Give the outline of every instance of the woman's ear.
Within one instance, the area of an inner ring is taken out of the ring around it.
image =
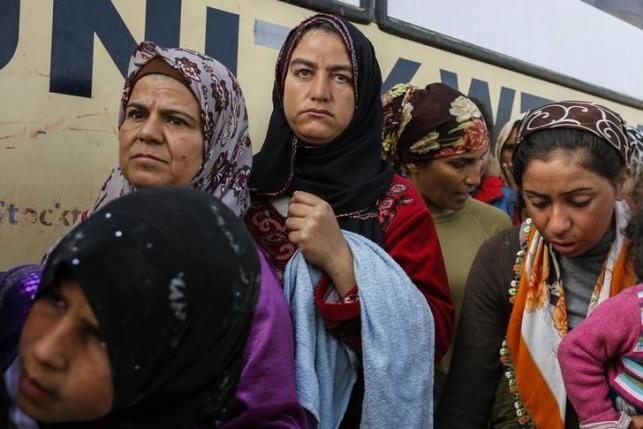
[[[404,164],[404,165],[406,169],[409,173],[411,176],[419,174],[421,169],[421,166],[416,163],[412,162],[408,162]]]

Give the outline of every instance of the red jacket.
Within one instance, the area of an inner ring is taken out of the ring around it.
[[[435,325],[435,360],[439,361],[446,352],[451,342],[454,320],[454,307],[450,295],[446,271],[438,239],[430,213],[422,198],[410,182],[399,175],[395,175],[388,192],[379,202],[379,220],[382,227],[385,249],[389,254],[401,267],[425,297],[432,311]],[[286,264],[296,249],[289,241],[285,220],[267,200],[254,201],[246,216],[246,224],[257,242],[267,255],[270,261],[279,272],[283,273]],[[332,303],[324,301],[329,285],[328,276],[323,276],[316,290],[315,302],[328,327],[332,330],[344,341],[354,348],[358,348],[360,341],[359,317],[360,306],[356,291],[359,285],[340,303]]]

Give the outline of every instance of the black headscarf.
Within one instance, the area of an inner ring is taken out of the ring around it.
[[[377,202],[387,191],[392,179],[393,171],[380,157],[380,148],[383,116],[380,98],[381,86],[381,74],[372,44],[357,28],[343,19],[332,15],[318,14],[302,22],[290,32],[280,51],[276,65],[273,93],[273,109],[266,137],[261,150],[254,158],[250,179],[251,194],[262,196],[279,196],[300,190],[314,194],[329,203],[332,207],[342,228],[359,233],[381,244],[381,229],[377,217]],[[353,86],[355,94],[355,111],[350,123],[340,136],[330,143],[322,146],[311,146],[299,141],[287,123],[283,107],[283,89],[292,53],[298,42],[310,27],[320,23],[331,24],[345,44],[353,70]]]
[[[239,380],[242,356],[257,298],[260,278],[260,267],[255,244],[236,215],[219,201],[206,194],[187,188],[143,189],[112,201],[65,236],[52,253],[44,270],[40,294],[55,286],[62,266],[75,276],[99,323],[111,365],[114,391],[113,407],[108,415],[96,422],[68,425],[49,425],[45,427],[156,428],[191,428],[198,423],[212,427],[225,420]]]

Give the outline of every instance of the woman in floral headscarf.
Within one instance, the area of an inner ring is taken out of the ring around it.
[[[383,141],[382,145],[384,157],[393,164],[396,169],[405,173],[422,195],[431,212],[435,224],[445,261],[451,294],[456,308],[456,325],[461,307],[465,284],[469,269],[478,248],[485,240],[499,231],[512,226],[508,218],[501,210],[471,198],[470,194],[480,183],[481,173],[480,162],[489,149],[489,136],[481,112],[473,102],[461,93],[441,83],[433,83],[423,89],[409,84],[397,85],[383,95],[384,115]],[[450,360],[449,354],[441,363],[436,373],[438,386],[445,376]]]
[[[452,363],[437,415],[438,427],[496,428],[519,427],[558,429],[579,427],[575,411],[568,403],[556,352],[562,338],[588,316],[599,303],[636,283],[636,278],[629,255],[629,247],[622,233],[629,220],[629,208],[620,198],[629,144],[622,119],[618,114],[601,105],[587,102],[566,101],[548,104],[527,114],[518,132],[518,144],[512,158],[514,177],[531,218],[518,227],[503,231],[485,242],[479,250],[468,278]]]
[[[221,201],[241,218],[250,204],[247,184],[252,158],[245,101],[239,84],[230,71],[213,58],[185,49],[168,49],[143,41],[132,53],[119,111],[119,162],[104,184],[93,208],[83,213],[78,222],[82,222],[111,201],[140,189],[173,186],[188,186],[208,194]],[[259,252],[261,267],[261,282],[258,300],[249,337],[243,357],[241,378],[236,394],[233,414],[235,418],[226,424],[226,428],[257,426],[264,422],[277,423],[284,427],[304,427],[304,416],[295,394],[292,331],[288,308],[278,282],[263,254]],[[21,281],[18,286],[0,283],[0,291],[9,290],[18,292],[33,283]],[[5,297],[0,293],[0,310]],[[16,364],[9,370],[15,372]]]

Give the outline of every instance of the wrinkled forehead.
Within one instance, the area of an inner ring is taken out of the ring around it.
[[[353,76],[353,87],[355,91],[355,101],[358,97],[357,88],[359,70],[355,48],[350,31],[346,24],[342,20],[330,15],[317,15],[302,22],[290,32],[280,52],[277,63],[276,76],[279,83],[281,93],[283,93],[283,89],[290,62],[294,51],[304,35],[312,31],[319,31],[336,34],[340,37],[348,54]]]

